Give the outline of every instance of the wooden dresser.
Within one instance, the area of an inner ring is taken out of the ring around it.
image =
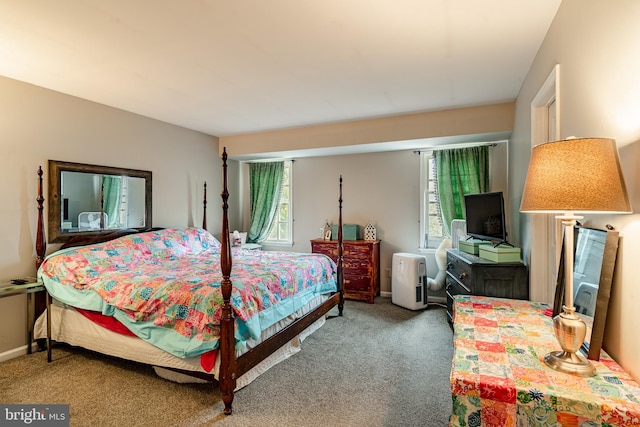
[[[527,267],[521,262],[500,263],[484,259],[478,256],[463,252],[457,249],[447,249],[447,264],[446,287],[448,320],[451,324],[453,317],[453,298],[457,295],[476,295],[516,299],[528,299],[529,292]]]
[[[380,240],[369,241],[361,240],[343,241],[343,260],[344,294],[346,298],[365,301],[373,304],[375,295],[378,295],[380,287]],[[323,240],[317,239],[311,241],[312,252],[328,255],[336,263],[338,255],[338,243],[334,240]]]

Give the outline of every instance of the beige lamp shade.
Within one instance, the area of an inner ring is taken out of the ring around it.
[[[533,148],[524,188],[520,212],[553,212],[628,213],[632,212],[623,175],[621,169],[615,140],[606,138],[580,138],[551,142],[538,145]]]

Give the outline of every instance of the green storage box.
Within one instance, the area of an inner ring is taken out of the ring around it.
[[[508,263],[513,262],[521,262],[521,252],[520,248],[513,247],[508,245],[499,245],[495,247],[492,245],[488,246],[484,245],[479,248],[479,257],[496,262]]]
[[[360,226],[353,224],[343,224],[343,241],[352,240],[358,240],[360,229],[359,231]],[[332,233],[331,240],[338,240],[338,225],[333,225],[332,229]]]
[[[479,250],[480,246],[491,245],[491,242],[477,239],[471,239],[467,240],[460,240],[458,246],[461,251],[471,254],[475,255],[479,255]]]

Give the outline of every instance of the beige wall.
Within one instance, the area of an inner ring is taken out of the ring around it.
[[[245,156],[259,159],[261,154],[323,148],[342,148],[348,146],[357,146],[431,138],[439,138],[452,136],[485,134],[489,135],[502,134],[509,135],[512,129],[514,116],[514,102],[506,102],[497,104],[420,113],[338,123],[221,137],[220,142],[220,151],[224,146],[231,157],[238,158]]]
[[[530,154],[531,102],[556,64],[560,64],[560,117],[561,137],[611,137],[617,140],[632,205],[637,213],[640,208],[640,192],[638,172],[640,168],[640,66],[640,28],[637,24],[640,13],[640,2],[633,0],[564,0],[541,48],[526,78],[516,102],[516,119],[510,147],[509,186],[512,221],[525,244],[529,244],[531,231],[528,217],[517,213]],[[605,339],[605,348],[636,380],[640,380],[640,342],[637,338],[640,327],[640,319],[637,315],[640,295],[635,267],[640,253],[640,215],[594,215],[585,219],[587,225],[599,227],[612,223],[621,235]]]
[[[377,236],[381,241],[381,291],[390,292],[390,280],[384,273],[391,265],[391,257],[394,252],[404,252],[417,253],[419,244],[419,179],[420,173],[419,156],[409,151],[305,158],[295,160],[293,169],[294,231],[295,243],[291,250],[299,252],[311,252],[309,240],[320,237],[320,228],[326,219],[333,224],[338,224],[339,175],[343,176],[343,223],[358,224],[363,227],[370,221],[377,227]]]
[[[182,226],[202,224],[202,184],[206,180],[209,188],[208,223],[210,230],[220,230],[220,202],[221,170],[216,138],[129,113],[6,78],[0,78],[0,196],[0,280],[35,274],[36,186],[36,169],[42,164],[46,183],[48,159],[148,170],[153,172],[153,226]],[[22,296],[0,299],[0,354],[26,345],[26,298]],[[233,162],[231,173],[237,173],[237,162]],[[58,245],[48,245],[49,253]]]

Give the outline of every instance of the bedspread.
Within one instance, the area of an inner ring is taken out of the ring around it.
[[[63,250],[50,255],[41,266],[39,273],[49,293],[55,298],[71,306],[96,311],[115,317],[136,335],[179,357],[190,357],[217,348],[222,304],[220,258],[220,243],[206,230],[195,228],[171,229],[130,235],[101,244]],[[309,254],[263,251],[247,251],[233,248],[233,256],[231,305],[236,319],[236,349],[243,349],[246,339],[258,339],[262,330],[294,312],[318,295],[336,291],[336,266],[328,257]]]
[[[559,349],[553,330],[551,317],[544,314],[549,305],[528,301],[457,295],[454,304],[454,354],[451,375],[453,405],[450,426],[585,426],[640,426],[640,386],[613,360],[603,351],[599,362],[593,361],[597,371],[597,376],[586,378],[559,372],[547,367],[543,359],[548,352]]]

